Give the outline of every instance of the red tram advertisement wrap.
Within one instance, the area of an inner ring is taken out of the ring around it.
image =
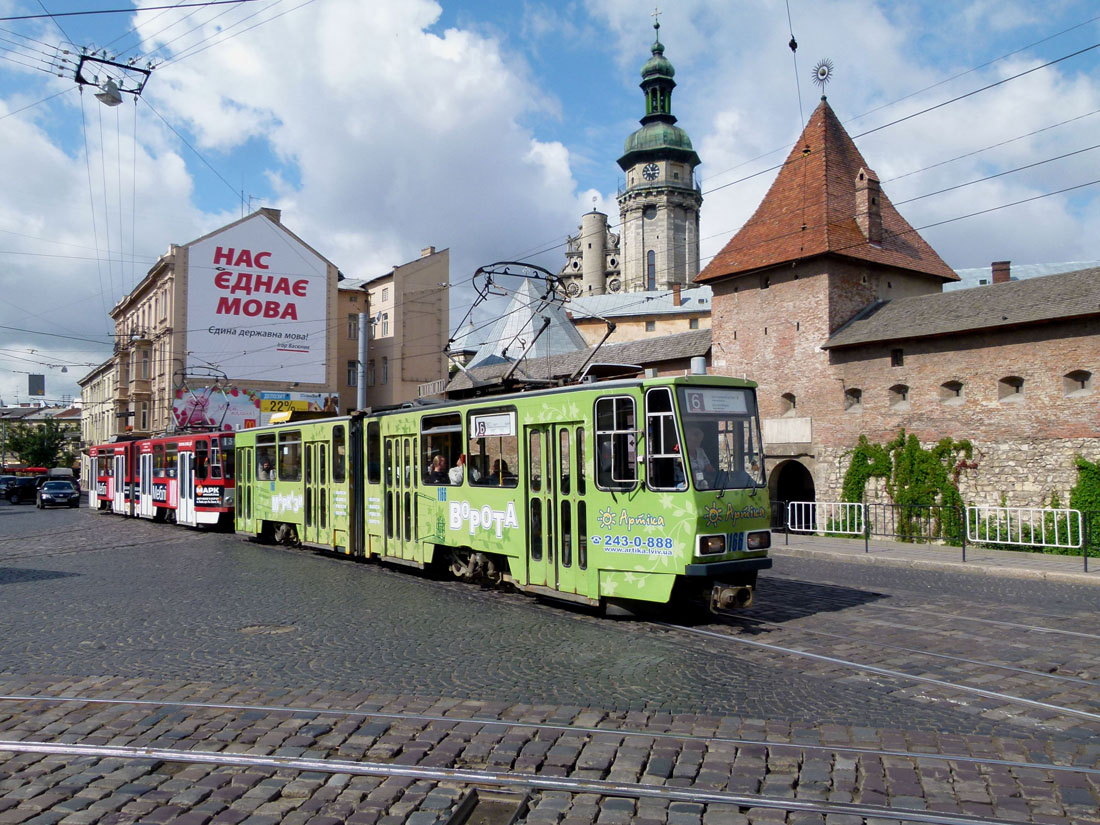
[[[95,483],[89,493],[89,506],[123,515],[177,523],[188,526],[212,526],[231,523],[234,509],[234,436],[230,434],[182,434],[94,446],[88,451],[94,467]]]

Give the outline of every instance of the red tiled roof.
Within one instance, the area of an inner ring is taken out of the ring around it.
[[[959,278],[897,211],[883,192],[879,198],[882,220],[882,244],[870,245],[856,221],[856,178],[860,169],[870,168],[826,101],[822,100],[755,213],[695,279],[699,284],[771,266],[830,253],[931,275],[945,281],[955,281]]]

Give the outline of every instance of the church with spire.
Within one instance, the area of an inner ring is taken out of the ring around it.
[[[617,161],[626,178],[618,192],[619,219],[616,233],[610,230],[607,215],[594,210],[584,215],[577,235],[569,237],[565,263],[560,274],[571,297],[587,298],[606,294],[665,291],[675,286],[689,286],[699,271],[699,213],[703,198],[694,172],[700,161],[686,132],[676,124],[671,105],[675,71],[659,38],[659,22],[654,23],[655,37],[650,56],[641,69],[645,111],[640,127],[626,139],[623,155]]]

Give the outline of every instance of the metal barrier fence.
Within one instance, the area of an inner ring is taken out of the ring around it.
[[[1082,548],[1083,536],[1082,514],[1079,510],[1062,509],[1014,508],[977,505],[966,508],[967,539],[972,542],[994,543],[1033,547],[1049,547],[1073,549]]]
[[[794,502],[772,501],[772,528],[787,533],[813,534],[842,537],[863,536],[866,553],[872,537],[906,542],[941,543],[959,547],[964,562],[968,544],[1014,549],[1030,548],[1080,552],[1086,573],[1091,551],[1100,556],[1100,511],[1042,508],[1014,508],[986,505],[965,507],[929,506],[907,506],[888,504],[866,504],[847,502]]]

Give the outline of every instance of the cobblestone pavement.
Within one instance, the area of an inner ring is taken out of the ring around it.
[[[78,511],[40,511],[0,504],[0,590],[5,631],[0,637],[0,690],[7,698],[0,700],[0,740],[139,746],[489,771],[665,788],[960,813],[1023,822],[1095,822],[1100,790],[1100,624],[1095,611],[1095,588],[785,559],[762,582],[758,604],[741,619],[693,627],[730,636],[729,640],[647,622],[615,622],[512,594],[427,579],[383,567],[246,543],[235,538]],[[443,822],[453,813],[471,783],[426,776],[390,777],[112,757],[0,753],[0,823],[250,822]],[[536,787],[526,822],[783,822],[780,809]],[[43,701],[57,696],[240,705],[232,708]],[[889,676],[773,648],[805,651],[897,673]],[[985,694],[905,679],[906,674],[971,687]],[[791,812],[786,821],[824,821],[825,813]],[[829,823],[860,822],[833,812]]]

